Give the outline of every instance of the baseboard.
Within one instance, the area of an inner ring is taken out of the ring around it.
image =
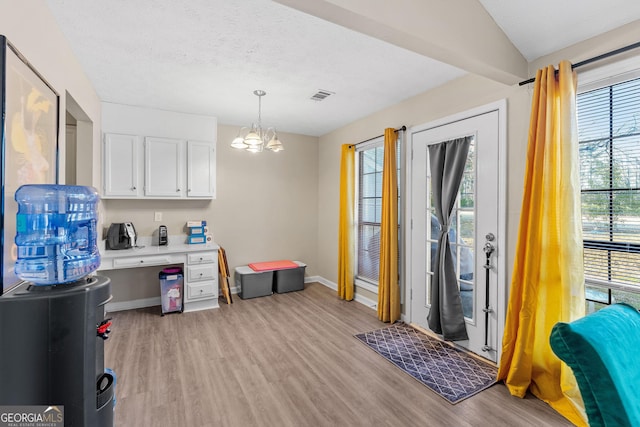
[[[108,312],[114,312],[148,307],[161,305],[161,300],[159,296],[155,297],[127,301],[108,303],[105,309]],[[305,283],[312,283],[317,282],[337,292],[337,284],[326,279],[320,276],[307,276],[304,280]],[[375,310],[377,309],[377,302],[356,293],[354,300],[357,302]],[[230,288],[232,294],[237,294],[240,292],[240,288],[236,286]]]
[[[313,282],[317,282],[337,292],[338,287],[336,283],[330,281],[320,276],[311,276],[306,278],[305,279],[305,283]],[[374,310],[377,310],[377,301],[374,301],[361,295],[356,292],[354,299],[355,301],[368,307]]]
[[[158,297],[153,297],[141,299],[127,301],[107,303],[105,308],[106,312],[112,312],[128,310],[157,306],[161,306],[161,300],[160,296],[156,296]]]

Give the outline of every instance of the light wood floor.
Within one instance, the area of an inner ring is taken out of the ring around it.
[[[320,284],[307,284],[304,291],[246,300],[234,296],[234,303],[215,310],[160,316],[160,307],[113,313],[112,334],[105,344],[105,365],[114,369],[117,375],[116,426],[456,426],[559,426],[572,425],[544,403],[534,398],[519,399],[511,396],[501,383],[456,405],[452,405],[355,339],[352,335],[386,326],[377,320],[375,311],[358,303],[340,301],[333,291]]]

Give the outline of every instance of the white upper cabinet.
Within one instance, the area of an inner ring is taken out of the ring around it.
[[[187,197],[194,197],[211,198],[215,197],[215,181],[216,175],[215,166],[216,162],[215,151],[215,146],[209,142],[191,141],[187,141]]]
[[[190,114],[102,102],[102,130],[104,134],[103,167],[103,198],[120,199],[132,198],[149,199],[212,199],[216,197],[216,157],[217,121],[215,117]]]
[[[104,141],[103,159],[104,171],[104,196],[129,198],[130,197],[136,198],[141,194],[138,176],[138,162],[139,140],[138,136],[121,134],[105,134]]]
[[[187,141],[169,138],[141,137],[133,135],[105,134],[104,165],[104,198],[182,199],[215,199],[215,179],[216,171],[215,142]]]
[[[145,150],[145,160],[144,164],[145,176],[145,180],[144,195],[152,197],[173,198],[180,198],[184,195],[183,182],[184,154],[183,156],[185,141],[163,138],[146,137],[144,142]]]

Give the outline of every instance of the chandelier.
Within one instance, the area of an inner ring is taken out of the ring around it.
[[[264,148],[276,152],[284,150],[283,146],[277,135],[276,129],[272,127],[267,128],[266,130],[262,128],[261,117],[261,98],[267,94],[262,90],[254,90],[254,95],[258,96],[259,105],[258,112],[258,119],[257,123],[252,123],[251,128],[243,127],[239,130],[238,134],[231,144],[232,148],[243,149],[253,153],[262,152]]]

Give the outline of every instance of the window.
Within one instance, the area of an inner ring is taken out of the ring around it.
[[[378,138],[373,141],[358,148],[358,154],[357,159],[358,163],[357,202],[357,259],[356,278],[370,285],[377,286],[379,278],[379,254],[382,196],[382,176],[384,156],[383,138]],[[400,138],[397,143],[398,185],[400,188],[400,166],[401,162],[400,155]],[[400,200],[400,191],[398,191],[398,207]],[[397,220],[400,222],[400,208]],[[397,251],[400,258],[400,244]]]
[[[577,100],[582,212],[582,220],[584,240],[584,264],[587,290],[588,310],[598,308],[600,304],[609,304],[613,302],[627,302],[640,309],[640,78],[599,88],[579,94]]]
[[[463,313],[466,318],[473,319],[474,315],[473,311],[474,267],[475,261],[474,256],[475,214],[474,207],[475,203],[476,163],[476,147],[475,136],[471,140],[463,174],[457,198],[451,214],[451,222],[449,232],[450,247],[461,297]],[[438,247],[438,236],[441,229],[441,225],[436,217],[433,202],[433,194],[430,177],[428,181],[429,195],[428,208],[431,218],[431,226],[426,239],[430,242],[428,261],[430,267],[427,276],[427,302],[431,304],[431,287],[436,251]]]

